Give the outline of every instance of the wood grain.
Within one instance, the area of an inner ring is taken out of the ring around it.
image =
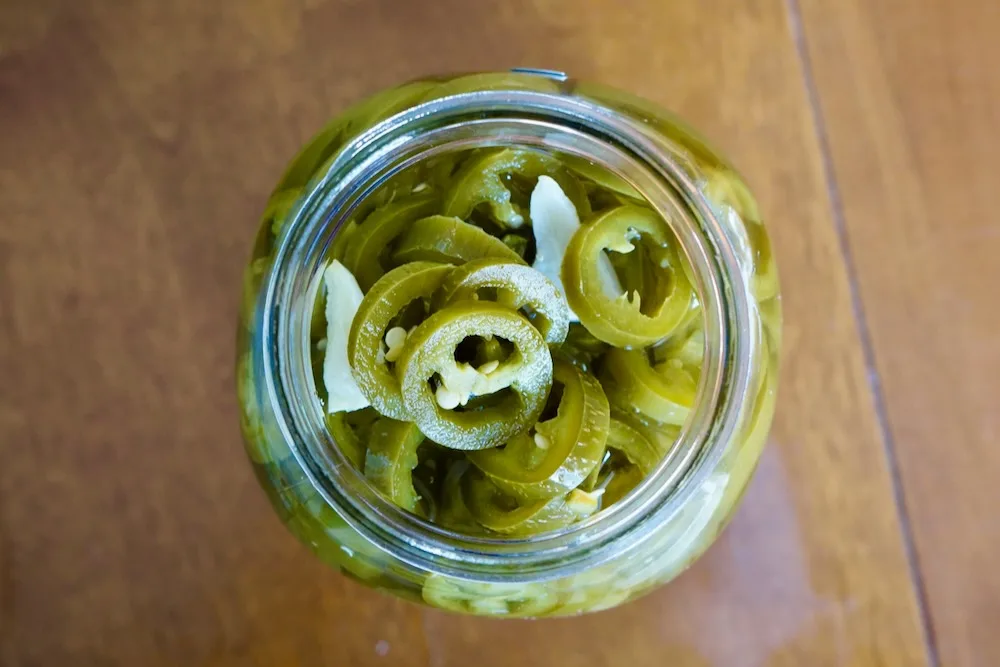
[[[1000,117],[1000,43],[1000,5],[971,0],[955,3],[846,0],[838,3],[803,2],[804,25],[842,203],[845,232],[857,271],[864,310],[920,564],[925,578],[931,621],[943,666],[991,666],[1000,664],[1000,577],[995,556],[1000,551],[999,418],[995,405],[1000,392],[1000,303],[996,287],[1000,280],[1000,218],[995,203],[1000,171],[1000,144],[996,130]]]
[[[511,665],[736,667],[926,665],[919,616],[851,302],[851,291],[825,189],[820,150],[785,5],[779,1],[644,4],[627,10],[600,1],[524,0],[491,3],[322,0],[250,0],[222,5],[194,0],[66,3],[13,0],[0,8],[0,276],[1,334],[0,469],[0,658],[14,667],[113,665],[405,665],[433,667]],[[458,69],[497,69],[514,65],[555,67],[641,93],[689,117],[746,172],[769,216],[785,286],[787,327],[782,391],[772,444],[736,521],[710,553],[676,583],[620,610],[550,623],[493,622],[445,615],[380,596],[327,571],[285,533],[258,490],[240,451],[231,365],[239,278],[258,211],[285,161],[316,127],[348,101],[409,76]]]

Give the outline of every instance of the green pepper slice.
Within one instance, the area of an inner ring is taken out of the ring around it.
[[[463,499],[471,514],[482,526],[492,531],[512,537],[532,535],[561,528],[587,517],[598,509],[598,503],[581,503],[563,496],[520,504],[512,497],[504,493],[479,471],[471,467],[462,478]],[[575,490],[571,494],[590,496]]]
[[[407,337],[396,365],[404,405],[409,417],[429,439],[451,449],[474,450],[497,446],[526,429],[537,420],[544,406],[552,381],[552,360],[544,339],[528,321],[516,312],[493,302],[465,301],[454,304],[432,314]],[[513,353],[501,362],[491,362],[489,371],[485,372],[455,360],[454,350],[465,338],[473,336],[494,336],[510,341],[514,347]],[[468,412],[453,410],[472,396],[482,396],[501,391],[496,404],[488,403]],[[432,380],[438,383],[434,391],[430,384]]]
[[[611,403],[626,411],[637,411],[655,420],[669,424],[680,425],[684,424],[694,404],[697,387],[689,373],[669,363],[651,367],[647,353],[643,350],[626,350],[614,348],[606,355],[601,378],[606,393]]]
[[[545,175],[552,177],[575,206],[581,217],[590,214],[589,201],[580,182],[572,176],[558,160],[537,151],[512,148],[504,148],[481,153],[465,163],[459,171],[444,199],[444,214],[468,220],[476,206],[484,204],[488,206],[491,218],[500,225],[507,228],[519,228],[526,222],[525,211],[512,201],[511,182],[516,179],[521,179],[526,187],[533,186],[540,176]]]
[[[583,482],[579,485],[578,489],[589,493],[594,491],[597,486],[600,479],[604,464],[609,459],[610,455],[605,446],[600,462],[591,472]]]
[[[598,338],[616,347],[645,346],[664,338],[682,323],[691,305],[694,290],[682,268],[675,241],[669,226],[659,215],[651,210],[634,206],[622,206],[602,214],[593,221],[580,227],[574,234],[567,248],[560,272],[570,306],[590,332]],[[657,297],[642,304],[638,292],[633,291],[631,299],[625,293],[616,297],[608,295],[599,270],[599,259],[606,249],[628,252],[635,249],[634,242],[642,236],[648,237],[657,245],[656,254],[660,267],[657,273]]]
[[[535,617],[551,611],[560,605],[559,593],[546,584],[529,584],[468,581],[433,573],[424,582],[422,592],[423,599],[433,607],[460,613],[470,613],[486,616],[519,617]]]
[[[751,280],[751,292],[757,301],[762,302],[769,300],[777,296],[779,292],[779,283],[778,274],[768,235],[762,223],[758,222],[748,222],[745,227],[754,262],[753,274]]]
[[[681,433],[681,425],[666,423],[652,419],[645,415],[634,411],[628,412],[618,409],[612,408],[612,417],[627,424],[644,435],[656,448],[657,454],[661,458],[673,448]]]
[[[527,309],[529,318],[550,344],[558,344],[565,340],[568,331],[570,314],[567,305],[558,288],[541,273],[524,264],[491,258],[470,261],[454,269],[449,275],[441,289],[442,302],[447,305],[459,301],[481,298],[481,290],[488,290],[491,294],[495,292],[495,301],[513,310]]]
[[[424,436],[414,424],[382,417],[373,424],[368,449],[364,461],[364,473],[366,478],[391,501],[402,508],[412,512],[416,510],[419,498],[413,486],[412,473],[418,462],[417,449],[424,440]]]
[[[610,426],[607,441],[607,447],[620,452],[627,458],[630,463],[638,467],[643,476],[647,475],[658,465],[665,453],[640,425],[622,415],[618,415],[610,419]]]
[[[390,89],[382,91],[349,108],[343,115],[346,120],[345,134],[353,136],[367,130],[378,122],[419,104],[425,95],[437,87],[437,82],[422,80],[417,80],[408,82]]]
[[[706,169],[704,190],[709,200],[730,208],[740,217],[740,224],[746,233],[752,266],[747,268],[752,272],[751,283],[751,290],[756,300],[762,302],[770,299],[778,294],[779,288],[777,271],[768,236],[761,221],[759,209],[755,199],[741,178],[730,169]]]
[[[553,385],[563,388],[555,417],[535,424],[534,435],[521,434],[508,441],[504,449],[490,449],[469,453],[469,460],[489,477],[499,489],[521,501],[544,499],[566,494],[581,484],[601,461],[609,431],[610,408],[601,385],[593,376],[566,360],[557,357],[553,365]]]
[[[638,466],[626,461],[624,465],[617,466],[611,474],[605,486],[602,501],[606,507],[619,501],[647,477]]]
[[[241,354],[237,360],[236,375],[237,392],[240,408],[240,424],[246,450],[251,460],[255,463],[263,465],[276,463],[275,452],[269,445],[273,440],[269,440],[260,413],[261,398],[258,394],[256,375],[252,357],[248,354]]]
[[[611,348],[607,344],[593,336],[584,326],[578,323],[571,323],[565,340],[559,350],[563,355],[582,365],[585,370],[599,357],[607,352]]]
[[[351,412],[339,412],[326,415],[326,424],[336,444],[356,469],[363,471],[368,441],[372,426],[378,416],[377,411],[368,408]]]
[[[472,534],[483,533],[482,528],[474,519],[465,503],[462,493],[461,481],[470,464],[462,459],[452,463],[448,469],[444,478],[440,495],[440,504],[436,518],[436,522],[441,526],[454,531],[466,534]]]
[[[556,157],[575,174],[584,178],[596,185],[600,191],[615,195],[624,203],[641,203],[645,201],[641,193],[625,180],[605,167],[597,165],[588,159],[569,154],[561,153]]]
[[[454,217],[436,215],[416,220],[400,238],[392,260],[399,264],[404,264],[415,261],[428,261],[458,265],[476,259],[487,257],[494,257],[518,263],[524,263],[520,256],[500,240],[475,226]]]
[[[612,564],[585,570],[573,577],[557,581],[553,585],[560,593],[560,604],[552,611],[560,616],[605,610],[619,605],[640,592],[621,578],[619,568]]]
[[[705,344],[704,335],[704,322],[700,305],[691,309],[686,324],[681,326],[669,337],[661,343],[651,349],[652,357],[655,364],[668,363],[679,364],[697,379],[704,361]]]
[[[346,249],[344,264],[355,276],[363,292],[367,291],[385,272],[382,262],[382,256],[386,248],[416,220],[431,215],[438,206],[438,198],[436,194],[429,192],[390,203],[376,210],[359,225]]]
[[[519,235],[510,233],[502,236],[501,241],[510,248],[523,259],[526,257],[528,249],[528,239]]]
[[[483,339],[477,346],[475,354],[474,363],[477,368],[486,364],[492,361],[502,361],[506,356],[506,352],[498,339],[493,338]]]
[[[381,353],[383,340],[390,323],[408,304],[417,299],[429,299],[440,286],[451,269],[448,265],[420,262],[414,262],[392,270],[376,282],[363,298],[352,324],[348,340],[348,359],[355,379],[361,391],[376,410],[386,417],[405,421],[410,417],[404,406],[398,379]]]
[[[341,515],[316,491],[303,491],[304,495],[291,511],[287,526],[300,540],[313,549],[324,562],[361,581],[374,582],[383,577],[387,569],[400,565],[399,561],[377,550],[375,546],[348,524]]]

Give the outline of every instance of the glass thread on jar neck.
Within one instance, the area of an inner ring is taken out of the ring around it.
[[[283,436],[317,492],[356,530],[383,549],[416,569],[463,578],[523,583],[560,577],[620,556],[646,539],[650,526],[669,520],[712,469],[741,420],[740,403],[749,386],[752,327],[746,285],[731,241],[670,141],[635,121],[599,103],[576,97],[524,91],[487,91],[457,95],[428,102],[384,120],[349,142],[328,164],[284,230],[266,288],[262,346],[266,388]],[[392,175],[430,157],[477,147],[506,145],[530,147],[587,159],[627,180],[670,222],[691,264],[705,316],[706,357],[695,407],[677,442],[659,466],[624,499],[584,521],[561,530],[523,539],[483,538],[457,534],[425,522],[381,497],[340,453],[327,430],[310,367],[309,322],[327,252],[334,236],[359,204]]]

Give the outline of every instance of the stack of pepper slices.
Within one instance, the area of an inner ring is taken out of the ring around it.
[[[694,401],[704,347],[700,309],[681,251],[668,223],[627,183],[592,165],[527,149],[499,148],[470,151],[422,163],[399,174],[375,192],[337,236],[313,323],[314,367],[331,434],[348,460],[390,501],[437,524],[462,533],[525,536],[569,525],[618,500],[648,474],[669,450]]]

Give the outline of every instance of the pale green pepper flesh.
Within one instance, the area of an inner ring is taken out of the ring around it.
[[[620,452],[645,475],[649,474],[661,460],[665,452],[662,451],[641,425],[637,424],[622,415],[610,420],[609,434],[607,440],[607,447]]]
[[[419,220],[412,224],[400,240],[393,256],[394,261],[399,265],[417,261],[429,261],[459,265],[472,260],[490,257],[502,259],[523,264],[521,257],[499,239],[476,227],[454,217],[436,215]]]
[[[678,368],[670,361],[652,367],[647,352],[639,350],[625,350],[614,348],[605,355],[604,369],[601,375],[602,383],[610,401],[623,410],[635,410],[652,419],[670,424],[681,425],[686,421],[696,398],[697,388],[693,378],[682,368]]]
[[[572,509],[564,497],[560,496],[546,500],[529,501],[524,503],[513,501],[480,472],[474,468],[467,471],[462,480],[462,491],[464,503],[477,522],[492,531],[511,537],[524,536],[556,529],[569,525],[583,517]]]
[[[382,256],[389,245],[410,227],[415,220],[431,215],[438,205],[436,194],[421,194],[408,198],[393,202],[377,210],[366,218],[348,243],[343,264],[354,274],[362,291],[367,291],[385,272]]]
[[[369,408],[353,412],[339,412],[326,415],[326,424],[336,444],[356,469],[363,471],[368,440],[373,424],[378,417],[378,412]]]
[[[376,488],[397,505],[409,511],[416,511],[418,498],[412,480],[412,473],[418,462],[417,449],[424,440],[424,436],[413,423],[383,418],[375,422],[371,429],[371,436],[364,462],[364,475]]]
[[[444,202],[444,214],[465,219],[469,217],[477,206],[486,205],[489,209],[492,219],[505,228],[518,228],[527,223],[527,212],[512,201],[511,183],[517,178],[533,182],[543,175],[554,179],[574,204],[581,217],[590,213],[589,203],[580,182],[573,177],[558,160],[537,151],[510,148],[485,152],[470,159],[456,176]]]

